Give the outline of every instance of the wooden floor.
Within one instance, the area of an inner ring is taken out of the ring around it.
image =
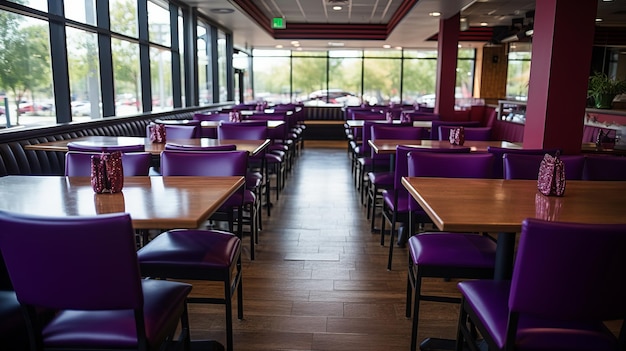
[[[398,248],[394,251],[394,271],[386,271],[388,248],[379,246],[379,235],[370,233],[370,226],[353,184],[344,141],[307,141],[304,151],[298,160],[269,218],[265,214],[254,261],[249,261],[248,238],[244,240],[243,284],[244,320],[234,320],[234,347],[236,351],[259,350],[409,350],[411,321],[405,317],[406,272],[407,256],[406,249]],[[425,302],[422,306],[420,330],[420,339],[429,336],[454,338],[458,309],[455,305]],[[220,305],[190,305],[190,318],[192,339],[215,339],[225,345],[224,308]],[[442,290],[456,295],[455,282],[425,281],[424,291]],[[194,292],[219,294],[223,290],[194,282]]]

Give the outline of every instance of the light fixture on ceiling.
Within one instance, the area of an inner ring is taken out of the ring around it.
[[[485,27],[489,25],[488,24],[487,22],[481,22],[480,25],[481,26]]]
[[[382,46],[384,47],[383,48],[387,49],[391,48],[391,45],[387,44],[386,44]]]
[[[342,6],[333,6],[333,10],[338,11],[342,10]]]
[[[601,18],[597,18],[596,17],[595,22],[601,22],[604,20]]]
[[[229,14],[234,12],[234,10],[229,8],[214,8],[210,9],[210,12],[218,14]]]
[[[431,12],[430,11],[429,16],[435,17],[437,17],[441,16],[441,13],[436,11],[435,12]]]
[[[328,46],[331,47],[343,47],[345,44],[342,42],[328,42]]]

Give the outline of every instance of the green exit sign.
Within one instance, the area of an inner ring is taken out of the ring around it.
[[[285,29],[286,27],[286,23],[285,19],[281,17],[277,17],[272,19],[272,28],[275,29]]]

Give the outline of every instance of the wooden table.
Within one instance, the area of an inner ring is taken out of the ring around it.
[[[123,191],[115,194],[95,194],[91,187],[90,177],[28,176],[0,176],[0,210],[25,214],[53,216],[89,216],[107,213],[125,212],[130,214],[135,229],[198,228],[238,189],[246,183],[243,177],[194,177],[190,176],[172,177],[125,177]]]
[[[185,119],[183,120],[155,120],[156,123],[170,125],[186,125],[194,121]],[[200,126],[204,128],[217,128],[222,121],[201,121]],[[279,120],[267,120],[267,127],[271,129],[276,128],[285,124],[285,121]],[[256,121],[254,120],[244,120],[240,123],[245,123],[251,121]]]
[[[78,138],[27,145],[23,148],[29,150],[56,151],[67,152],[67,144],[70,142],[80,143],[91,146],[113,146],[144,145],[145,151],[149,152],[154,155],[158,155],[166,148],[164,143],[152,143],[149,138],[145,137],[104,136],[86,136]],[[197,146],[208,146],[234,144],[238,150],[249,151],[251,155],[256,155],[264,149],[270,144],[270,140],[223,140],[204,138],[195,138],[193,139],[175,139],[167,140],[167,142],[184,145]]]
[[[463,146],[453,145],[449,141],[429,140],[402,140],[379,139],[367,141],[376,154],[395,154],[397,145],[401,145],[410,147],[434,149],[445,148],[465,148],[469,147],[471,152],[487,152],[488,147],[498,147],[516,149],[522,149],[522,145],[517,143],[513,143],[505,141],[476,141],[466,140]]]
[[[425,211],[440,231],[477,232],[498,232],[495,279],[510,279],[512,271],[515,241],[515,233],[520,232],[522,221],[527,218],[535,218],[554,221],[588,223],[626,223],[626,181],[567,181],[565,195],[561,197],[546,197],[537,192],[537,180],[467,179],[403,177],[402,183]]]
[[[365,120],[346,120],[345,122],[348,126],[352,128],[355,127],[363,127],[365,123]],[[411,123],[413,127],[431,128],[432,126],[432,121],[415,121]],[[390,123],[385,120],[381,120],[368,120],[368,121],[380,123]],[[393,119],[392,124],[401,124],[401,120],[394,120]]]

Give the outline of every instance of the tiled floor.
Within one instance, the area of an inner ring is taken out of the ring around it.
[[[234,322],[234,350],[409,350],[410,320],[404,317],[406,285],[406,249],[394,249],[394,271],[386,271],[388,248],[379,246],[379,234],[372,234],[352,181],[345,142],[310,141],[297,161],[284,190],[268,219],[264,211],[263,226],[254,262],[249,260],[248,245],[244,245],[244,320]],[[458,307],[446,304],[422,303],[420,336],[454,337]],[[225,343],[223,306],[191,305],[190,310],[192,339],[211,338]],[[427,281],[424,290],[435,289],[456,293],[455,282],[433,281],[430,286]],[[193,291],[220,294],[221,288],[206,287],[196,281]]]

